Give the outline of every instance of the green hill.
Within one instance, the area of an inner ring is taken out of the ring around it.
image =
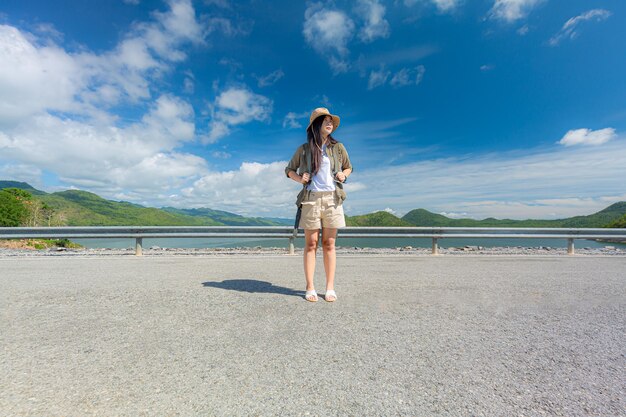
[[[419,208],[421,209],[415,209],[411,211],[404,215],[401,219],[408,224],[414,226],[421,226],[425,227],[432,226],[434,227],[439,226],[449,226],[450,221],[454,220],[439,214],[433,213],[427,210]]]
[[[615,221],[608,224],[607,227],[612,228],[626,228],[626,213],[625,215]]]
[[[137,225],[152,226],[200,226],[233,225],[278,225],[290,223],[286,221],[282,223],[268,219],[258,218],[249,218],[228,212],[208,209],[200,209],[180,210],[171,208],[163,209],[151,208],[128,202],[118,202],[105,199],[93,193],[77,190],[68,190],[49,194],[34,188],[27,183],[11,181],[0,181],[0,189],[7,188],[18,188],[28,191],[35,199],[44,203],[54,211],[54,220],[49,224],[54,225],[79,226],[133,226]]]
[[[416,209],[409,212],[400,218],[386,212],[377,212],[359,216],[355,216],[347,219],[348,226],[405,226],[428,227],[541,227],[588,228],[606,227],[626,215],[626,202],[618,202],[594,214],[561,219],[549,220],[534,219],[520,220],[487,218],[482,220],[468,219],[454,219],[423,209]],[[396,221],[401,220],[401,224]]]
[[[603,227],[622,218],[626,213],[626,202],[618,202],[596,213],[586,216],[578,216],[561,220],[561,227],[569,227],[573,228],[586,227]]]
[[[223,211],[206,208],[190,209],[179,209],[167,207],[161,209],[146,207],[134,203],[110,201],[90,192],[75,190],[62,191],[49,194],[34,188],[27,183],[14,181],[0,181],[0,190],[4,188],[16,188],[28,191],[34,198],[54,211],[53,221],[47,221],[52,225],[83,226],[131,226],[135,225],[174,226],[203,226],[220,225],[247,226],[292,225],[293,219],[259,218],[251,218]],[[626,202],[618,202],[594,214],[554,220],[519,220],[487,218],[482,220],[468,219],[454,219],[422,209],[416,209],[409,212],[401,218],[384,211],[380,211],[363,215],[346,217],[347,226],[374,227],[394,227],[411,226],[434,227],[569,227],[573,228],[620,227],[625,227],[626,219]]]
[[[488,218],[481,220],[470,219],[466,218],[456,219],[451,218],[438,214],[430,212],[424,209],[417,209],[409,212],[401,218],[413,226],[426,227],[518,227],[560,227],[554,225],[552,220],[522,220],[502,219]]]
[[[255,217],[251,218],[224,211],[209,209],[210,208],[188,209],[178,209],[170,207],[164,207],[162,210],[169,213],[178,214],[192,217],[198,219],[211,219],[225,225],[234,226],[271,226],[279,224],[278,222],[270,219],[258,218]]]
[[[104,199],[95,194],[78,190],[69,190],[41,196],[39,198],[64,217],[65,223],[69,226],[104,226],[117,225],[121,226],[144,225],[182,226],[187,225],[219,225],[220,223],[210,219],[203,219],[170,213],[154,208],[150,208],[127,202],[117,202]]]
[[[43,195],[47,193],[36,189],[29,184],[24,182],[0,180],[0,189],[11,188],[16,188],[24,190],[28,192],[33,195]]]
[[[368,214],[356,216],[346,217],[346,226],[363,227],[408,227],[412,225],[401,219],[386,211],[380,211]]]

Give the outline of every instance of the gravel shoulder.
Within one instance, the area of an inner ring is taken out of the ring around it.
[[[143,256],[222,256],[245,255],[259,256],[270,255],[288,255],[288,249],[284,247],[259,247],[251,248],[247,247],[229,248],[172,248],[151,247],[143,249]],[[439,248],[439,255],[458,256],[476,255],[509,256],[569,256],[566,248],[548,247],[494,247],[467,246],[455,248]],[[0,259],[9,257],[90,256],[135,256],[135,248],[112,249],[108,248],[96,249],[80,248],[76,249],[64,248],[54,248],[42,250],[6,248],[0,248]],[[336,251],[338,256],[364,255],[391,256],[431,256],[431,248],[408,247],[384,248],[338,247]],[[626,256],[626,248],[611,246],[606,246],[602,248],[576,247],[575,256]],[[295,254],[302,256],[302,248],[296,248]],[[320,248],[317,256],[321,254]]]
[[[2,415],[70,416],[113,415],[299,416],[399,415],[484,416],[503,415],[622,416],[626,407],[626,256],[521,256],[517,255],[479,256],[379,256],[371,253],[343,254],[338,257],[336,288],[339,299],[334,303],[304,301],[301,256],[242,254],[218,256],[152,256],[148,250],[145,257],[122,255],[0,256],[0,410]],[[317,260],[316,285],[323,295],[324,279],[321,258]]]

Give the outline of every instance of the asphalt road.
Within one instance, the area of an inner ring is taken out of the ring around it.
[[[0,416],[174,415],[449,416],[626,415],[626,257],[423,257],[361,256],[339,257],[336,284],[338,302],[305,302],[301,257],[280,256],[188,257],[64,257],[0,259]],[[323,269],[318,258],[317,288],[324,293]]]

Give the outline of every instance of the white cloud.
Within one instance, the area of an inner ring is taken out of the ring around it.
[[[229,0],[204,0],[204,3],[208,5],[212,5],[225,9],[231,9],[232,5],[230,4]]]
[[[528,25],[526,24],[522,26],[516,31],[520,36],[524,36],[528,33],[530,29]]]
[[[432,1],[440,12],[449,12],[455,9],[459,6],[460,2],[460,0],[432,0]]]
[[[41,189],[43,186],[41,179],[43,172],[39,167],[32,165],[19,163],[15,164],[6,164],[4,165],[0,164],[0,179],[4,180],[6,179],[10,180],[26,182],[35,187]],[[0,134],[0,140],[2,140],[1,133]]]
[[[167,0],[170,10],[164,13],[156,12],[157,19],[165,30],[152,25],[144,26],[146,33],[152,33],[156,35],[156,31],[175,37],[171,41],[166,41],[166,45],[170,47],[177,42],[184,40],[190,41],[196,43],[200,43],[204,42],[204,33],[205,28],[197,21],[194,8],[190,0]],[[151,37],[147,36],[148,40]]]
[[[256,94],[244,87],[231,87],[220,93],[213,105],[213,118],[209,127],[209,135],[203,140],[207,143],[212,143],[229,133],[232,126],[248,123],[252,121],[267,121],[272,111],[273,104],[272,100],[262,95]]]
[[[305,10],[305,19],[303,27],[303,33],[306,41],[316,52],[327,59],[335,73],[347,72],[349,65],[346,59],[349,53],[347,45],[351,38],[354,36],[355,26],[354,22],[349,18],[347,14],[339,10],[326,9],[321,3],[313,3]]]
[[[388,21],[384,18],[385,12],[385,7],[377,0],[359,0],[356,8],[357,12],[365,22],[365,25],[359,30],[359,37],[363,42],[368,43],[373,41],[378,38],[388,38],[390,31]]]
[[[500,20],[510,23],[522,19],[526,17],[534,7],[545,0],[495,0],[495,1],[489,13],[489,17],[493,19]]]
[[[364,190],[367,188],[367,185],[363,183],[359,182],[352,181],[352,182],[347,183],[343,186],[347,193],[348,192],[354,192]]]
[[[206,28],[206,33],[209,34],[216,32],[229,37],[251,34],[253,24],[250,22],[245,22],[241,21],[236,23],[229,19],[221,17],[212,17],[205,20]]]
[[[252,162],[243,162],[237,170],[209,173],[194,182],[192,186],[184,189],[182,193],[187,207],[209,207],[221,209],[247,215],[271,215],[278,214],[288,216],[295,214],[295,198],[301,186],[285,176],[284,171],[287,161],[278,161],[267,164]]]
[[[173,96],[164,96],[159,97],[149,113],[142,118],[141,129],[148,132],[151,138],[151,143],[158,143],[161,148],[169,149],[177,146],[179,142],[194,140],[195,130],[195,125],[193,121],[194,112],[192,107],[184,101]]]
[[[187,94],[193,94],[195,90],[195,85],[194,78],[190,76],[185,77],[185,78],[183,82],[183,91]]]
[[[52,40],[55,42],[62,42],[64,38],[64,34],[57,30],[52,24],[46,23],[40,23],[35,26],[34,31],[41,36]]]
[[[493,70],[495,68],[494,65],[489,64],[485,64],[486,65],[482,65],[480,68],[481,71],[485,72]]]
[[[382,67],[376,71],[371,71],[368,82],[368,88],[369,90],[386,84],[387,80],[390,75],[390,71],[387,70]]]
[[[219,60],[218,63],[228,68],[231,72],[235,72],[242,69],[243,68],[243,64],[236,60],[231,58],[228,58],[224,57]]]
[[[55,42],[63,37],[50,30],[40,30],[38,35],[24,32],[10,25],[0,25],[0,121],[0,172],[13,178],[27,178],[29,173],[52,173],[68,186],[88,188],[105,196],[141,194],[148,200],[162,191],[184,186],[209,171],[207,163],[203,158],[178,150],[186,143],[196,140],[194,112],[190,104],[168,93],[159,93],[153,98],[155,82],[162,90],[161,79],[173,68],[173,64],[186,58],[184,50],[190,44],[204,46],[210,27],[197,21],[191,0],[168,0],[168,11],[152,13],[153,21],[136,23],[111,50],[96,53],[84,48],[77,52],[69,52]],[[118,119],[115,110],[118,105],[132,105],[139,114],[138,120]],[[194,75],[187,76],[187,92]],[[29,182],[38,183],[31,174]]]
[[[459,7],[463,0],[404,0],[404,4],[409,7],[413,6],[419,3],[429,3],[435,6],[440,13],[444,13],[451,12],[455,10]]]
[[[425,73],[425,67],[421,65],[413,68],[403,68],[393,74],[382,66],[377,70],[370,71],[368,82],[368,89],[370,90],[386,84],[389,78],[389,85],[396,88],[412,85],[416,85],[420,84]]]
[[[334,107],[333,106],[328,96],[324,94],[321,95],[317,94],[313,99],[312,101],[316,103],[320,103],[323,107],[330,108]]]
[[[68,53],[51,39],[39,39],[35,36],[8,25],[0,25],[0,63],[0,89],[3,93],[0,97],[0,126],[14,126],[34,115],[49,111],[99,118],[105,117],[108,109],[122,102],[136,103],[151,98],[150,85],[152,79],[157,79],[170,68],[170,64],[184,59],[185,55],[180,48],[187,43],[203,44],[205,35],[204,29],[196,19],[190,0],[170,0],[170,11],[154,13],[155,21],[148,23],[137,23],[118,45],[110,51],[98,54],[87,51]]]
[[[472,218],[555,218],[592,213],[602,209],[615,200],[608,202],[607,197],[625,194],[623,180],[626,176],[626,141],[615,140],[598,147],[563,147],[462,156],[450,158],[425,160],[369,170],[357,169],[351,178],[367,185],[366,189],[349,192],[345,203],[347,215],[372,212],[382,206],[391,207],[401,213],[420,207],[436,212],[468,213]],[[587,203],[573,203],[580,200]]]
[[[213,153],[212,151],[212,156],[216,158],[223,159],[227,159],[231,157],[232,156],[230,153],[222,151],[214,151]]]
[[[282,124],[283,128],[290,128],[294,129],[303,127],[299,120],[304,118],[308,118],[309,112],[296,113],[294,112],[289,112],[285,117]]]
[[[416,85],[420,84],[423,79],[425,72],[425,68],[422,64],[418,66],[413,68],[404,68],[394,74],[390,81],[390,85],[393,87],[401,87],[411,85]]]
[[[400,49],[387,50],[368,55],[361,55],[356,62],[356,65],[359,69],[364,70],[375,67],[375,68],[379,67],[381,63],[390,66],[402,64],[413,63],[437,52],[438,52],[438,48],[430,45],[423,45]]]
[[[592,19],[598,22],[606,19],[611,16],[612,12],[601,9],[593,9],[575,17],[569,19],[564,25],[559,32],[552,37],[548,42],[550,46],[556,46],[565,39],[574,39],[578,36],[577,29],[579,24],[584,21],[592,20]]]
[[[593,130],[582,128],[584,129],[577,129],[568,131],[558,143],[565,146],[582,145],[600,145],[605,143],[612,139],[615,139],[617,136],[613,128],[607,128],[594,131]]]
[[[285,75],[282,69],[278,69],[265,76],[258,76],[260,77],[255,76],[256,79],[257,77],[259,87],[265,87],[273,85]]]
[[[170,96],[161,96],[140,122],[121,128],[106,125],[90,124],[45,114],[30,119],[8,132],[0,132],[0,154],[2,159],[16,161],[55,173],[64,181],[76,185],[105,190],[120,188],[149,189],[169,188],[193,178],[206,171],[206,163],[203,158],[174,151],[183,143],[194,139],[193,109],[186,102]]]
[[[467,218],[469,217],[468,213],[464,212],[463,213],[449,212],[441,212],[438,214],[440,214],[449,218],[457,219],[462,218]]]

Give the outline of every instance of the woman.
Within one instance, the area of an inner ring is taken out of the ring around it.
[[[335,241],[338,228],[346,226],[342,204],[346,196],[343,190],[343,184],[351,173],[352,169],[348,154],[344,146],[330,135],[339,127],[340,117],[330,114],[327,108],[317,108],[312,112],[307,130],[307,142],[298,148],[285,170],[286,175],[293,180],[304,185],[295,204],[302,209],[299,227],[305,230],[304,266],[306,282],[305,300],[312,302],[318,301],[313,281],[315,268],[316,253],[321,229],[324,265],[326,274],[326,291],[324,297],[327,302],[337,301],[334,283],[336,264]]]

